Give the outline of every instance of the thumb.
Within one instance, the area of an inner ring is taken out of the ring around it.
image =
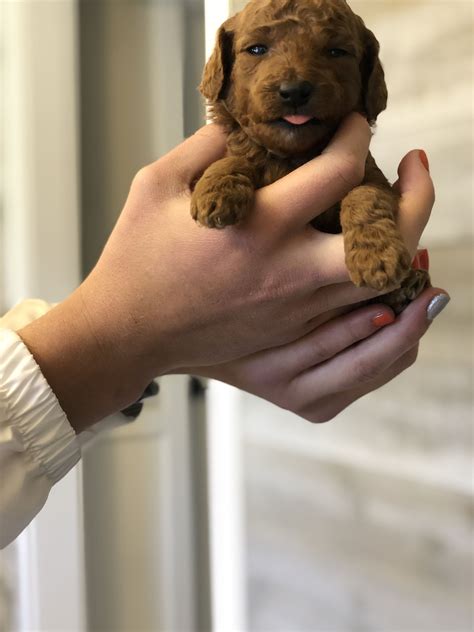
[[[413,254],[415,253],[422,234],[428,222],[435,199],[434,186],[427,165],[426,154],[421,150],[413,150],[404,157],[399,166],[398,171],[399,178],[393,187],[400,194],[401,198],[398,220],[398,225],[409,251]]]

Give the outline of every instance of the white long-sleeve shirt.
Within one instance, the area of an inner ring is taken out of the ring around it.
[[[0,548],[4,547],[17,537],[44,505],[51,489],[80,459],[82,446],[100,430],[122,424],[125,419],[119,415],[113,415],[94,426],[93,430],[76,435],[58,401],[33,357],[15,331],[47,312],[52,306],[44,301],[30,300],[22,303],[0,319]]]

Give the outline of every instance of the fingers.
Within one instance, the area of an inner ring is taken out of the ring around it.
[[[357,399],[385,384],[414,363],[416,359],[419,341],[433,319],[447,303],[448,296],[443,289],[432,288],[427,290],[394,321],[392,311],[384,305],[367,306],[323,325],[298,341],[219,366],[192,370],[196,374],[218,379],[269,400],[313,422],[328,421]]]
[[[395,315],[389,307],[380,304],[363,307],[322,325],[298,341],[281,348],[280,353],[284,354],[284,362],[287,369],[292,375],[297,375],[331,358],[360,341],[372,335],[382,327],[395,321]]]
[[[318,287],[347,282],[350,279],[345,260],[344,244],[342,235],[335,235],[325,234],[308,227],[308,238],[305,244],[301,246],[300,255],[306,259],[308,268],[313,271],[316,284],[315,287]]]
[[[414,255],[425,227],[429,219],[435,198],[434,186],[428,170],[424,163],[424,157],[420,150],[413,150],[406,155],[401,162],[398,170],[399,179],[393,187],[401,194],[401,201],[398,219],[398,225],[410,252]]]
[[[298,380],[298,389],[303,394],[317,385],[317,391],[322,396],[350,390],[377,379],[381,375],[401,357],[417,344],[428,328],[430,324],[427,310],[433,299],[444,291],[435,288],[431,288],[426,291],[403,312],[392,325],[383,329],[356,345],[347,349],[334,358],[329,364],[318,366],[303,373]]]
[[[322,287],[314,293],[314,303],[308,306],[309,320],[311,325],[314,319],[318,320],[321,314],[349,306],[354,306],[358,304],[377,297],[377,292],[371,289],[365,288],[358,288],[351,282],[339,283]]]
[[[260,213],[271,215],[271,222],[278,222],[286,232],[289,228],[298,229],[308,223],[315,217],[337,203],[353,188],[359,184],[363,178],[371,135],[368,123],[361,115],[353,113],[344,120],[330,144],[321,155],[308,162],[283,178],[257,192],[257,205]]]
[[[431,178],[420,157],[420,152],[416,150],[409,153],[402,161],[399,168],[400,179],[395,186],[401,194],[401,202],[398,223],[406,244],[413,255],[415,254],[420,238],[429,218],[434,199],[434,190]],[[309,233],[307,242],[302,248],[301,253],[306,252],[307,259],[312,261],[316,281],[319,286],[345,282],[349,280],[349,275],[345,262],[345,257],[342,239],[340,235],[328,235],[313,230]],[[374,297],[376,293],[368,290],[360,298],[356,298],[354,302]],[[337,300],[331,307],[342,305]]]
[[[307,288],[315,288],[314,301],[307,303],[308,320],[312,319],[322,313],[348,305],[353,305],[376,297],[381,293],[369,288],[358,288],[350,279],[345,260],[344,244],[342,235],[332,235],[320,233],[312,228],[308,228],[308,239],[300,245],[298,254],[301,259],[305,276],[310,273],[311,277]]]
[[[300,411],[300,415],[304,418],[313,423],[324,423],[333,419],[341,412],[353,403],[362,397],[382,387],[413,365],[417,358],[419,345],[416,345],[403,355],[378,378],[355,389],[336,395],[326,396],[310,403]]]
[[[178,188],[187,189],[193,184],[212,163],[224,156],[226,144],[226,135],[223,129],[217,125],[211,124],[203,127],[163,157],[146,168],[154,173],[163,180],[171,179]]]

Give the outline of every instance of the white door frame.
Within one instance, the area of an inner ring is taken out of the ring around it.
[[[5,305],[10,306],[24,298],[37,297],[52,301],[63,299],[79,283],[79,203],[77,121],[77,73],[76,0],[57,2],[32,0],[21,2],[8,2],[3,6],[4,28],[4,156],[4,235]],[[18,584],[19,630],[55,630],[81,632],[84,628],[85,616],[80,468],[76,468],[53,489],[44,509],[13,545],[17,547],[19,566]]]
[[[243,632],[247,629],[246,618],[246,590],[244,512],[244,498],[242,468],[239,391],[227,385],[211,380],[208,392],[208,463],[210,546],[211,568],[211,601],[213,628],[216,632]],[[218,28],[230,16],[231,6],[230,0],[205,0],[206,34],[206,57],[209,57],[214,47]]]

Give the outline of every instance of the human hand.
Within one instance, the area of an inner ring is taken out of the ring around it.
[[[220,231],[208,231],[195,224],[189,212],[192,185],[206,167],[223,153],[225,140],[221,130],[213,126],[206,127],[159,161],[143,169],[134,180],[123,212],[95,269],[79,290],[94,334],[104,348],[114,351],[118,340],[135,349],[142,368],[148,368],[148,378],[186,366],[213,364],[295,340],[311,330],[315,318],[328,309],[363,300],[374,293],[356,289],[348,280],[341,237],[321,233],[308,226],[309,221],[339,199],[362,178],[370,137],[369,126],[360,115],[351,115],[325,153],[278,182],[257,192],[253,216],[241,226]]]
[[[374,291],[357,289],[350,283],[345,264],[342,236],[320,233],[309,226],[309,221],[336,202],[363,177],[371,131],[362,116],[355,114],[347,119],[325,152],[288,176],[257,192],[254,212],[243,225],[223,231],[207,231],[190,219],[189,209],[192,186],[206,167],[223,153],[225,139],[220,129],[208,125],[162,159],[142,170],[135,179],[123,212],[96,268],[81,288],[81,294],[91,316],[91,324],[101,343],[109,348],[125,335],[124,344],[133,344],[143,366],[149,365],[149,377],[183,367],[217,363],[295,340],[311,330],[322,313],[375,295]],[[415,213],[402,228],[414,253],[420,235],[429,214],[427,203],[421,212]],[[409,157],[405,161],[424,171],[427,190],[431,181],[420,161]],[[110,321],[111,310],[124,318]],[[126,322],[135,325],[124,332]],[[401,167],[411,175],[415,171]]]
[[[194,369],[195,374],[223,381],[263,398],[314,422],[328,421],[360,397],[385,384],[411,365],[415,361],[420,340],[441,308],[445,307],[450,298],[444,290],[429,288],[397,318],[389,307],[382,304],[372,304],[343,315],[355,307],[350,305],[322,314],[314,323],[314,330],[302,338],[289,344],[216,366]],[[405,156],[399,167],[399,179],[395,185],[401,196],[399,225],[410,252],[414,252],[427,222],[434,202],[434,188],[418,151],[414,150]],[[420,255],[423,269],[428,269],[428,251],[422,251]]]
[[[432,320],[450,300],[444,290],[431,288],[423,292],[398,318],[390,309],[382,304],[366,306],[321,325],[301,339],[281,347],[261,352],[223,365],[198,369],[195,374],[220,380],[267,400],[312,422],[319,423],[328,421],[361,397],[383,386],[412,365],[417,357],[420,340],[430,326]],[[434,312],[432,300],[436,299],[437,308]]]
[[[343,124],[325,153],[257,194],[254,212],[244,225],[222,231],[209,231],[196,225],[189,212],[192,185],[204,169],[224,152],[225,136],[219,128],[207,126],[162,159],[140,171],[134,181],[124,209],[96,267],[76,292],[52,311],[20,332],[76,429],[81,429],[136,400],[154,376],[189,368],[226,362],[264,349],[287,344],[308,334],[326,313],[374,296],[373,291],[355,288],[348,280],[341,235],[325,235],[308,226],[309,221],[339,200],[362,179],[371,130],[364,119],[354,113]],[[405,230],[416,244],[427,216],[407,219]]]

